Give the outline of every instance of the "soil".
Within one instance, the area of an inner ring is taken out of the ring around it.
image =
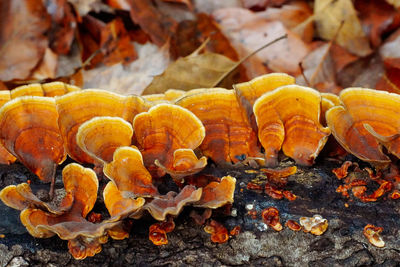
[[[76,260],[68,253],[67,242],[54,237],[47,239],[37,239],[30,236],[19,221],[19,212],[0,204],[0,234],[4,235],[0,240],[0,266],[157,266],[190,266],[194,265],[215,266],[235,266],[239,265],[258,266],[400,266],[400,208],[398,201],[384,198],[372,203],[364,203],[356,199],[348,199],[334,191],[342,183],[332,173],[332,169],[341,165],[337,162],[324,161],[309,167],[298,167],[297,173],[291,176],[286,188],[298,196],[295,201],[275,200],[263,193],[247,190],[246,183],[255,178],[257,174],[250,174],[241,169],[222,169],[211,165],[206,171],[220,177],[227,174],[234,176],[237,180],[235,199],[232,210],[237,212],[236,216],[226,215],[223,209],[214,211],[212,218],[225,225],[228,230],[239,224],[242,229],[240,234],[231,238],[227,243],[221,244],[212,243],[209,235],[203,230],[203,226],[196,225],[189,215],[193,207],[188,207],[175,219],[176,227],[174,231],[168,234],[168,245],[156,246],[148,239],[148,228],[154,221],[148,217],[134,221],[130,238],[121,241],[111,240],[103,246],[102,252],[93,257],[82,260]],[[311,217],[318,213],[328,220],[329,224],[328,230],[321,236],[316,236],[309,233],[292,231],[286,227],[278,233],[264,224],[260,216],[262,210],[271,205],[279,210],[282,225],[289,219],[298,221],[303,216]],[[16,184],[31,179],[34,191],[48,186],[40,185],[36,178],[24,167],[18,163],[10,166],[0,165],[0,188],[10,184]],[[368,224],[373,224],[384,228],[381,235],[386,244],[383,249],[372,246],[363,235],[363,227]],[[257,212],[257,217],[253,218],[247,214],[250,203]],[[286,159],[281,162],[281,168],[293,165],[292,161]],[[99,204],[94,208],[98,212],[103,212],[104,208]],[[60,176],[56,187],[62,187]]]

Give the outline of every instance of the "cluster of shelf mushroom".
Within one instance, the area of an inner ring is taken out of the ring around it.
[[[171,89],[163,94],[143,96],[123,96],[105,90],[91,89],[81,90],[77,87],[59,82],[22,86],[10,91],[0,91],[0,163],[9,164],[18,160],[45,182],[51,182],[50,199],[54,194],[55,170],[68,156],[78,163],[71,163],[64,167],[62,174],[65,192],[58,205],[52,205],[37,198],[27,183],[7,186],[0,193],[0,198],[7,205],[21,211],[21,221],[32,236],[42,238],[57,235],[68,242],[70,253],[78,259],[96,255],[108,238],[123,239],[129,235],[122,222],[126,218],[139,219],[146,211],[157,220],[166,221],[171,216],[176,216],[185,205],[214,209],[233,202],[236,179],[229,175],[204,184],[196,183],[196,179],[184,179],[203,170],[210,159],[218,165],[239,165],[246,164],[276,168],[280,151],[300,165],[312,165],[332,133],[336,141],[350,153],[380,169],[385,168],[391,161],[382,148],[396,157],[400,156],[399,128],[400,123],[396,118],[400,108],[400,96],[370,89],[354,88],[344,89],[340,95],[322,94],[314,89],[296,85],[293,77],[278,72],[256,78],[249,82],[234,85],[234,89],[208,88],[185,91]],[[86,220],[96,201],[99,185],[96,173],[103,174],[110,180],[103,191],[103,199],[111,218],[96,223]],[[179,186],[180,191],[161,195],[153,181],[169,174]],[[79,164],[93,164],[93,169],[83,167]],[[172,229],[169,223],[165,228],[164,234]]]

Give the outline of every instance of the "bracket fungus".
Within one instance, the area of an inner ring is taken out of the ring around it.
[[[162,176],[167,172],[175,179],[179,180],[184,176],[196,173],[200,171],[206,166],[207,162],[205,157],[198,159],[192,150],[197,148],[203,141],[205,134],[205,129],[201,122],[193,113],[186,109],[175,105],[162,103],[152,107],[147,111],[136,116],[133,121],[134,132],[139,146],[143,155],[145,166],[153,173]]]
[[[17,205],[12,207],[19,209],[23,209],[20,215],[21,222],[32,236],[39,238],[47,238],[57,234],[62,240],[68,240],[68,245],[70,253],[77,259],[83,259],[88,256],[92,256],[101,251],[101,245],[108,241],[108,232],[121,223],[114,221],[109,222],[105,221],[95,224],[88,221],[85,218],[93,207],[97,199],[98,181],[96,175],[93,170],[81,166],[75,163],[67,165],[62,172],[64,187],[67,194],[57,209],[57,213],[42,204],[37,207],[32,207],[29,205]],[[18,192],[18,185],[15,190],[8,188],[8,192]],[[64,211],[65,203],[71,207]],[[10,197],[15,198],[15,194],[10,195],[6,194]],[[13,200],[19,202],[21,198]],[[27,186],[22,186],[26,190]]]
[[[283,73],[270,73],[255,78],[248,82],[241,83],[233,85],[239,102],[241,106],[250,120],[254,120],[253,115],[253,106],[256,100],[264,94],[264,93],[272,91],[277,88],[286,85],[290,85],[295,83],[295,78],[287,74]],[[256,130],[256,126],[254,129]]]
[[[103,173],[111,180],[122,193],[125,198],[132,197],[132,198],[141,197],[153,197],[159,195],[157,189],[153,184],[151,175],[143,164],[143,159],[141,153],[137,148],[129,147],[120,147],[115,150],[112,162],[104,164]]]
[[[220,182],[215,181],[211,182],[203,188],[202,194],[200,200],[193,205],[199,207],[215,209],[221,207],[226,204],[231,204],[234,200],[234,195],[236,179],[233,177],[228,175],[221,178]]]
[[[76,142],[82,150],[98,162],[104,163],[108,163],[112,161],[114,152],[118,147],[131,145],[133,133],[132,125],[126,121],[118,117],[95,117],[85,122],[80,126],[76,135]]]
[[[221,88],[211,88],[209,89],[197,89],[190,91],[181,98],[176,101],[176,104],[188,109],[198,117],[204,125],[206,133],[204,140],[200,147],[204,155],[211,158],[215,162],[220,165],[240,162],[249,158],[256,158],[263,157],[257,144],[257,137],[246,116],[239,107],[234,91]]]
[[[5,148],[42,180],[46,182],[53,182],[50,191],[52,197],[55,172],[57,165],[63,162],[66,157],[63,141],[57,125],[58,115],[53,97],[52,98],[32,96],[25,96],[9,101],[0,108],[0,139]]]
[[[400,140],[399,142],[400,124],[398,118],[400,110],[400,96],[396,94],[364,88],[349,88],[344,90],[340,94],[341,106],[336,106],[328,110],[326,114],[327,123],[336,139],[348,152],[363,160],[371,163],[380,168],[386,166],[390,163],[389,157],[383,153],[380,144],[384,145],[388,151],[398,157],[400,157]]]
[[[102,90],[92,89],[88,89],[80,91],[73,92],[63,96],[56,97],[56,105],[59,116],[58,125],[65,144],[68,155],[75,160],[82,163],[94,163],[94,160],[79,147],[76,142],[76,135],[81,124],[95,117],[102,116],[106,116],[119,117],[129,122],[132,121],[135,115],[148,109],[148,104],[141,98],[137,96],[124,96],[114,93]]]
[[[34,84],[25,85],[17,87],[10,91],[11,97],[13,99],[22,96],[44,96],[49,97],[60,96],[74,91],[78,91],[82,90],[79,87],[61,82],[55,81],[57,82],[52,82],[43,84],[33,83]]]
[[[320,123],[320,118],[321,96],[319,92],[313,89],[296,85],[289,85],[280,87],[270,92],[266,93],[256,100],[253,109],[256,119],[258,127],[258,134],[259,140],[265,150],[265,155],[266,165],[270,167],[277,165],[278,153],[282,148],[284,154],[295,160],[297,164],[308,166],[313,164],[315,159],[325,144],[330,133],[329,128],[323,127]]]
[[[0,164],[10,164],[16,161],[16,157],[11,154],[4,146],[1,142],[0,144]],[[11,98],[10,91],[0,91],[0,107],[1,107],[7,102],[11,100]]]

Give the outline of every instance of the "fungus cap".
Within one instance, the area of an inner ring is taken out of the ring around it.
[[[265,150],[266,166],[276,166],[278,153],[282,147],[284,154],[294,159],[297,164],[309,166],[313,164],[315,159],[325,144],[330,133],[329,128],[324,128],[320,123],[320,115],[321,97],[319,92],[313,89],[296,85],[286,85],[266,93],[255,101],[253,108],[258,127],[258,134],[259,140]]]

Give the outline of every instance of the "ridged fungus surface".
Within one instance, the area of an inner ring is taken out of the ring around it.
[[[204,155],[210,158],[218,164],[227,164],[236,163],[244,160],[249,157],[261,157],[262,155],[258,146],[256,133],[252,128],[246,116],[242,111],[237,101],[234,91],[221,88],[211,88],[209,89],[197,89],[189,92],[181,98],[177,100],[176,104],[188,109],[198,117],[204,125],[206,131],[206,135],[200,147]]]
[[[192,174],[201,170],[206,166],[206,158],[198,159],[190,150],[196,149],[203,141],[205,134],[205,129],[201,122],[193,113],[186,109],[179,106],[164,103],[152,107],[146,112],[141,113],[134,118],[133,125],[136,139],[143,155],[145,165],[154,175],[163,176],[166,172],[174,176],[174,172],[181,171],[181,175],[188,174]],[[156,165],[163,166],[159,170]],[[186,149],[180,152],[176,152],[180,149]]]
[[[371,163],[378,167],[386,166],[390,161],[389,157],[383,153],[380,144],[384,145],[388,151],[398,157],[400,157],[400,142],[398,136],[400,132],[400,124],[398,119],[398,115],[400,111],[400,96],[396,94],[362,88],[349,88],[344,90],[340,94],[340,99],[343,104],[339,106],[336,106],[327,111],[326,116],[327,123],[336,139],[348,152],[363,160]]]
[[[6,103],[0,109],[0,139],[5,148],[42,180],[49,183],[54,177],[57,165],[64,161],[66,157],[63,141],[57,124],[58,116],[54,99],[52,98],[32,96],[26,96],[17,98]]]
[[[320,123],[320,117],[321,97],[319,92],[313,89],[296,85],[289,85],[280,87],[273,91],[266,93],[256,100],[253,108],[258,127],[258,137],[260,142],[264,148],[265,154],[266,165],[270,167],[278,165],[278,152],[282,149],[284,154],[295,160],[297,164],[309,166],[313,164],[315,159],[325,144],[330,133],[329,128],[323,127]]]

